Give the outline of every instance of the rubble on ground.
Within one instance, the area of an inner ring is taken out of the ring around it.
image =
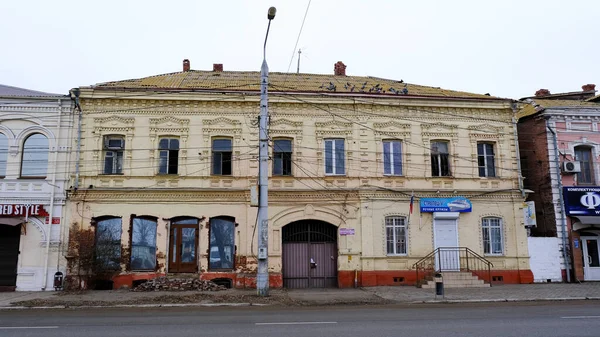
[[[184,279],[161,277],[157,277],[141,284],[133,288],[132,291],[142,292],[153,291],[215,291],[226,290],[227,288],[223,286],[207,280],[193,279]]]

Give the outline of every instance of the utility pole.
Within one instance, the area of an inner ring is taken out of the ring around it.
[[[275,18],[276,11],[276,7],[270,7],[268,11],[268,25],[263,48],[263,60],[261,68],[261,88],[260,107],[259,130],[259,205],[257,218],[258,230],[258,260],[257,283],[257,292],[259,296],[268,296],[269,288],[268,259],[268,152],[269,145],[268,124],[269,117],[268,108],[268,75],[269,71],[266,59],[266,46],[271,20]]]

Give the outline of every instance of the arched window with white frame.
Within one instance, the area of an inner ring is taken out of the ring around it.
[[[4,178],[6,175],[7,164],[8,156],[8,138],[5,134],[1,133],[0,134],[0,178]]]
[[[45,135],[38,133],[34,133],[26,138],[23,144],[21,167],[21,172],[20,176],[26,178],[45,178],[47,175],[49,152],[49,143],[48,139]]]

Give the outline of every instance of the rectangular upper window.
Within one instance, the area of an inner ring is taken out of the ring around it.
[[[292,165],[292,141],[288,139],[275,139],[273,147],[273,175],[286,176],[292,176],[292,171],[291,167]]]
[[[105,137],[104,144],[104,165],[103,174],[123,174],[123,156],[125,144],[125,138],[118,136],[109,136]]]
[[[385,218],[386,232],[387,251],[387,255],[407,255],[407,233],[406,218],[398,216],[389,216]]]
[[[383,141],[383,157],[384,171],[384,175],[395,175],[399,176],[402,175],[402,145],[400,141],[394,141]]]
[[[212,168],[212,175],[232,175],[232,140],[225,138],[219,138],[217,139],[213,139],[212,144],[212,161],[213,159]]]
[[[325,173],[328,175],[345,175],[345,144],[344,139],[325,139]]]
[[[159,140],[159,174],[178,174],[178,165],[179,143],[179,139],[174,139],[164,138]]]
[[[436,177],[445,176],[451,176],[450,164],[449,159],[449,143],[444,141],[431,142],[431,160],[432,176],[438,176]]]
[[[135,217],[132,222],[131,253],[131,270],[154,270],[156,265],[156,247],[157,225],[156,220],[142,217]]]
[[[502,225],[502,221],[500,218],[492,217],[487,217],[482,219],[482,236],[483,242],[484,254],[489,255],[503,255],[503,242]]]
[[[579,146],[575,148],[575,160],[579,161],[581,168],[581,172],[577,173],[577,184],[590,185],[594,184],[594,174],[593,165],[594,167],[592,151],[590,147],[583,146]]]
[[[479,175],[479,177],[496,177],[495,161],[495,157],[493,144],[489,143],[485,143],[479,142],[477,145]]]

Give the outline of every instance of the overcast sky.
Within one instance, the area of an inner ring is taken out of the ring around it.
[[[298,46],[302,51],[300,71],[308,73],[332,73],[334,63],[340,60],[347,64],[347,75],[374,76],[405,81],[411,83],[513,98],[533,95],[538,88],[548,88],[552,93],[581,90],[581,85],[588,83],[600,84],[600,45],[598,41],[600,0],[423,0],[419,1],[391,0],[369,1],[349,0],[312,0]],[[181,71],[183,58],[190,58],[192,70],[212,70],[212,63],[223,63],[225,70],[259,70],[262,58],[262,45],[267,24],[266,14],[269,6],[277,6],[277,15],[272,24],[268,44],[267,58],[271,71],[287,72],[293,54],[292,72],[296,71],[297,54],[294,47],[309,0],[212,0],[104,0],[100,1],[42,0],[1,0],[0,5],[0,83],[54,93],[66,93],[73,87]]]

